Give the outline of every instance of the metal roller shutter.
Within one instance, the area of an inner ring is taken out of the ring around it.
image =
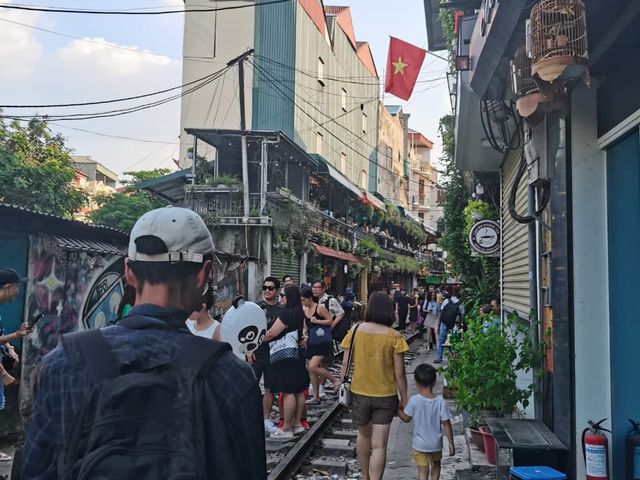
[[[278,255],[274,253],[271,259],[271,275],[281,280],[286,275],[291,275],[296,285],[300,285],[300,259],[296,256],[290,256]]]
[[[529,270],[528,247],[528,225],[517,223],[510,215],[508,209],[508,201],[511,189],[514,183],[520,159],[520,152],[514,150],[505,160],[502,170],[503,189],[501,207],[501,216],[503,228],[502,239],[503,243],[501,263],[502,271],[503,306],[509,309],[517,310],[524,318],[528,318],[530,308],[529,297]],[[524,177],[518,187],[516,198],[516,210],[523,215],[527,212],[527,181]]]

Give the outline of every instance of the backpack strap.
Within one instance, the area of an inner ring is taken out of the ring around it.
[[[119,373],[118,362],[109,344],[104,337],[99,329],[82,331],[65,334],[62,338],[63,346],[68,356],[72,362],[78,365],[85,365],[93,382],[98,383],[110,378],[115,378]]]
[[[207,371],[210,366],[215,362],[215,360],[225,353],[231,350],[231,346],[227,343],[212,340],[189,334],[183,341],[184,343],[178,355],[176,356],[175,361],[182,366],[195,370],[199,375]]]

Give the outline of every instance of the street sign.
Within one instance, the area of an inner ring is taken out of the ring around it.
[[[497,255],[500,244],[500,227],[495,221],[489,220],[481,220],[474,224],[469,233],[469,241],[472,249],[480,255],[489,256]]]

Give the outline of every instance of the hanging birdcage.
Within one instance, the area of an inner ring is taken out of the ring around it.
[[[517,49],[511,62],[512,84],[513,90],[517,97],[522,97],[539,92],[538,86],[534,80],[532,75],[531,60],[527,55],[525,46]]]
[[[530,23],[531,27],[530,34],[532,61],[532,74],[547,82],[552,82],[560,77],[564,79],[576,78],[585,75],[588,58],[585,7],[582,0],[542,0],[531,9]]]

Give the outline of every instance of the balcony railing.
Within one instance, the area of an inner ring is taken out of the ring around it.
[[[189,197],[187,203],[190,208],[205,218],[219,223],[240,224],[244,216],[244,205],[242,192],[232,191],[207,191],[194,193]],[[271,218],[266,215],[261,215],[260,210],[260,194],[249,194],[249,224],[271,224]]]

